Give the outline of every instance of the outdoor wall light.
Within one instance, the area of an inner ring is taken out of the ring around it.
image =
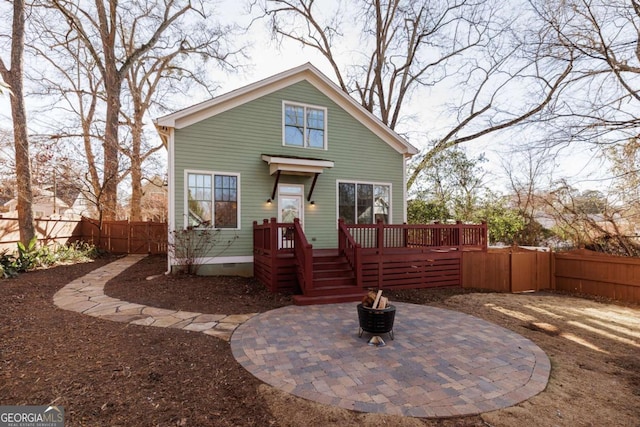
[[[270,198],[269,199],[268,198],[266,202],[269,206],[270,205],[272,204],[272,199]]]
[[[314,206],[315,205],[315,201],[311,200],[313,201],[310,201],[310,205]]]

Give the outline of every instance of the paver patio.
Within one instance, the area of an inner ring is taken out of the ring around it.
[[[356,302],[305,307],[289,306],[261,314],[247,321],[234,332],[230,343],[236,360],[262,381],[298,396],[322,403],[358,411],[421,417],[445,417],[477,414],[515,405],[545,390],[550,372],[550,361],[544,352],[531,341],[515,333],[491,323],[462,313],[421,305],[396,303],[395,341],[384,336],[387,345],[383,347],[368,346],[366,334],[359,339]]]

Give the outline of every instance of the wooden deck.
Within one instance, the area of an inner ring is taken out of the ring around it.
[[[349,225],[339,222],[337,249],[315,249],[308,243],[299,223],[278,223],[273,218],[260,224],[254,221],[254,276],[273,292],[292,292],[297,295],[293,298],[297,304],[328,303],[359,300],[368,289],[392,289],[461,286],[461,256],[463,251],[487,251],[487,224],[474,225],[464,224],[392,225],[379,223],[374,225]]]

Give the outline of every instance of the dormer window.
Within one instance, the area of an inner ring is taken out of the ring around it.
[[[327,113],[326,108],[301,104],[297,104],[285,102],[283,105],[283,144],[287,146],[322,149],[326,149],[326,133]]]

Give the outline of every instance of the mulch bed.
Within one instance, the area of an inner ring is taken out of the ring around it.
[[[141,261],[133,268],[123,274],[124,279],[117,277],[110,281],[105,288],[105,293],[115,298],[160,308],[215,314],[239,314],[263,312],[293,303],[291,296],[271,293],[255,279],[232,276],[193,276],[182,274],[164,274],[166,267],[166,257],[158,256],[149,256]]]
[[[0,287],[3,297],[0,305],[0,405],[44,405],[52,403],[65,407],[66,426],[242,426],[246,425],[265,426],[276,424],[262,400],[256,398],[256,389],[261,383],[237,364],[230,351],[228,343],[200,333],[169,329],[144,327],[111,322],[56,308],[52,302],[53,294],[67,283],[112,260],[107,258],[92,263],[64,266],[22,274],[18,278],[1,280]],[[155,273],[162,262],[131,270],[141,274]],[[227,306],[232,311],[237,307]]]

